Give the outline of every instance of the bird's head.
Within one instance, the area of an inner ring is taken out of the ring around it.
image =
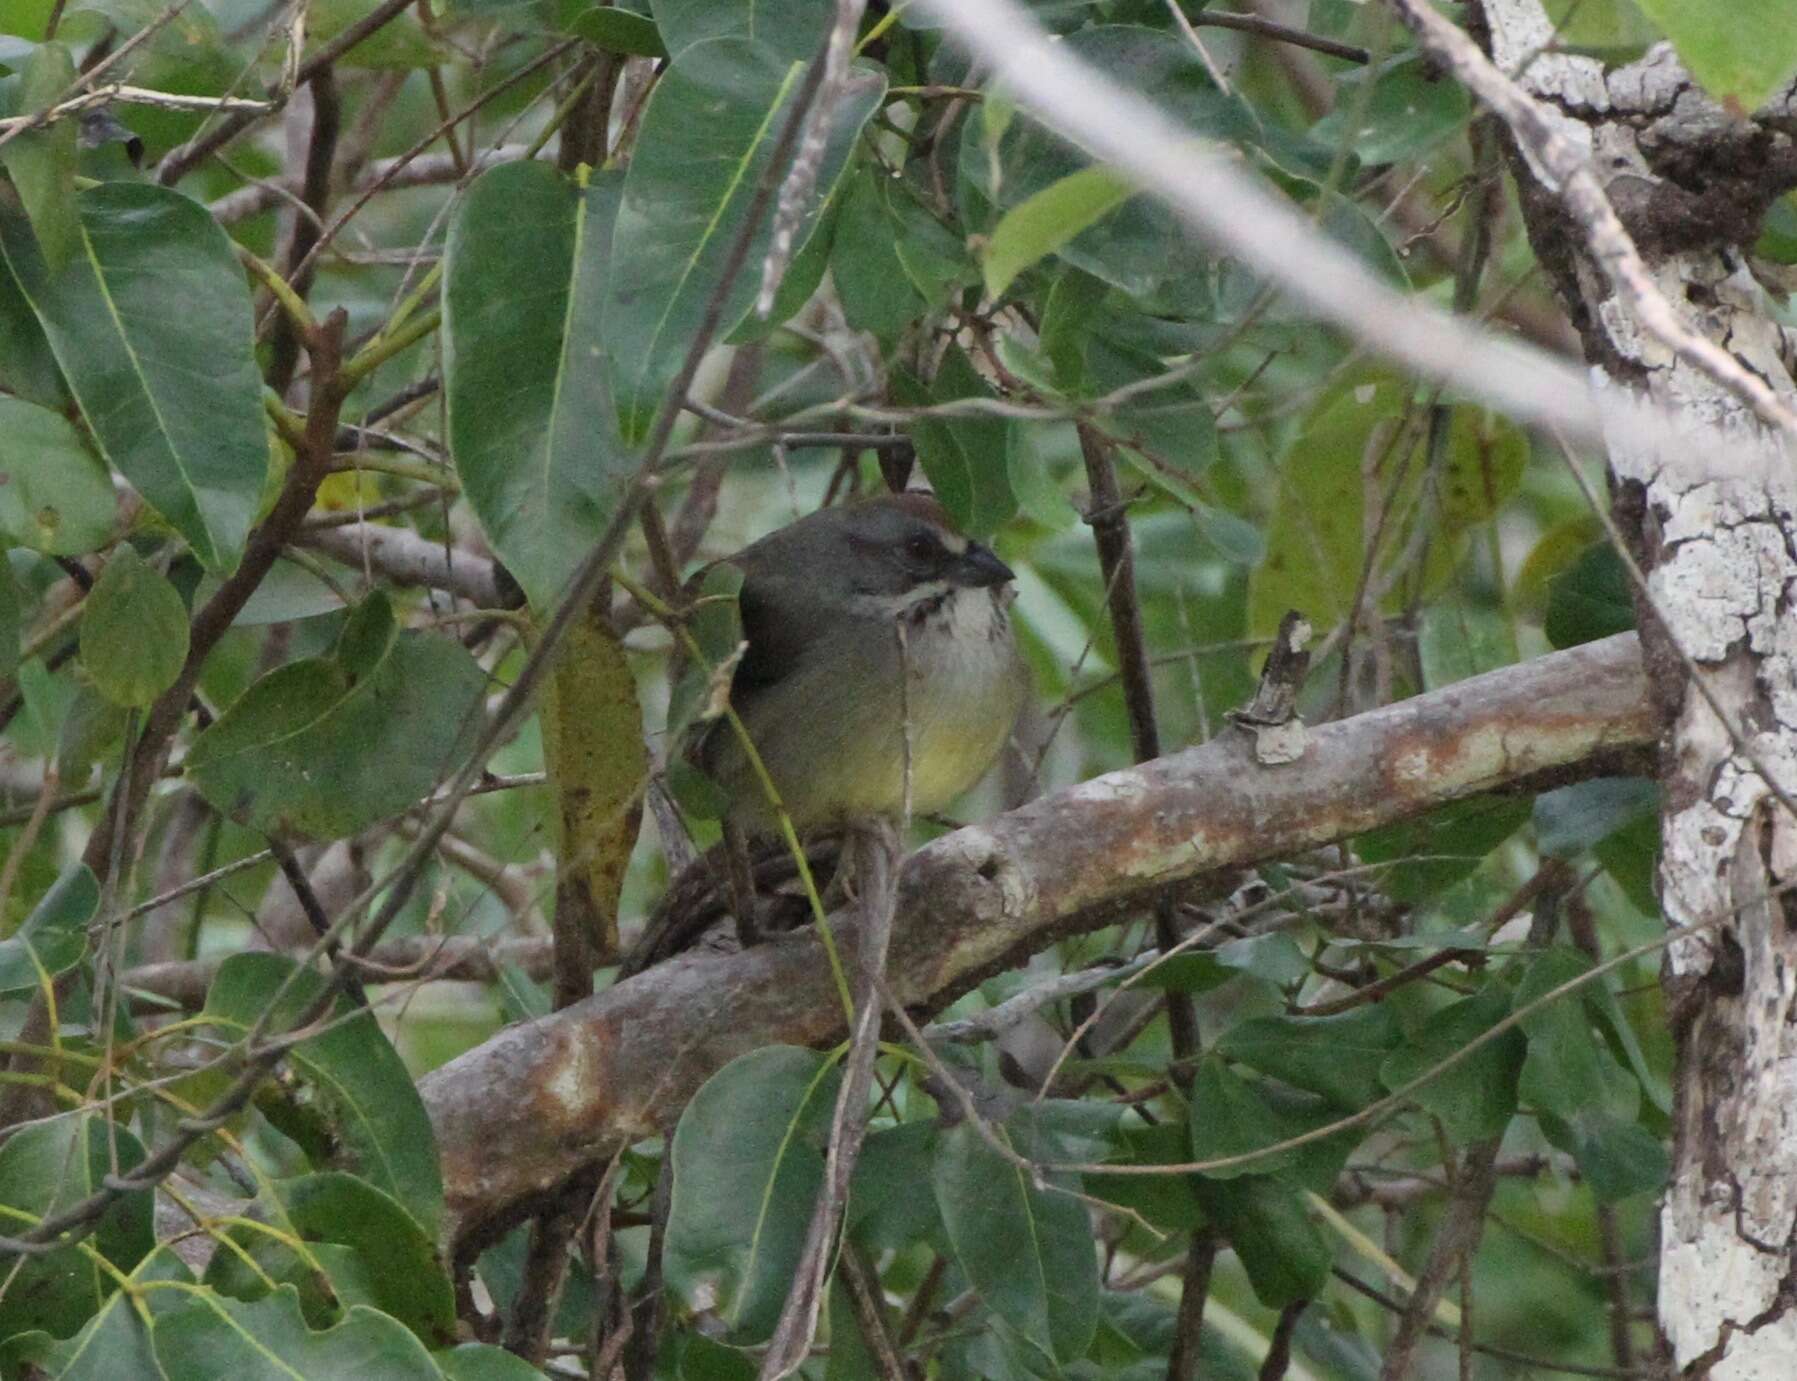
[[[852,602],[860,612],[889,616],[916,603],[970,589],[1003,587],[1015,573],[987,547],[962,535],[935,496],[913,491],[817,511],[762,540],[737,559],[752,568],[785,573],[800,571],[823,592]]]

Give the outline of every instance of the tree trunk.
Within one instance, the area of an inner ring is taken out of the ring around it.
[[[1608,454],[1615,521],[1647,580],[1637,594],[1646,664],[1664,720],[1661,903],[1668,926],[1708,926],[1669,948],[1663,981],[1678,1048],[1673,1172],[1662,1209],[1658,1318],[1669,1359],[1687,1375],[1722,1381],[1773,1381],[1797,1374],[1797,1035],[1797,899],[1774,890],[1797,881],[1797,818],[1789,807],[1797,782],[1797,627],[1786,604],[1797,585],[1797,475],[1786,458],[1720,473],[1710,457],[1672,443],[1647,448],[1616,441]],[[1590,151],[1612,202],[1685,325],[1731,353],[1791,403],[1793,336],[1777,325],[1745,259],[1766,206],[1797,179],[1791,92],[1753,120],[1734,117],[1703,95],[1663,44],[1632,65],[1607,72],[1595,59],[1541,51],[1553,32],[1537,0],[1479,0],[1472,17],[1497,66],[1552,106],[1565,133]],[[1563,295],[1600,388],[1640,389],[1662,404],[1745,434],[1758,426],[1746,405],[1651,336],[1610,288],[1579,230],[1526,155],[1510,148],[1532,244]]]

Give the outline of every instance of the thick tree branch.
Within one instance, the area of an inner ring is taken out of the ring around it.
[[[1308,754],[1289,766],[1261,768],[1238,733],[1055,793],[987,823],[958,830],[912,855],[903,866],[888,968],[892,989],[906,1004],[930,1011],[1064,934],[1101,927],[1167,887],[1330,843],[1483,791],[1525,789],[1627,769],[1653,745],[1657,728],[1634,637],[1624,635],[1499,671],[1312,731]],[[441,1147],[452,1241],[513,1221],[575,1172],[629,1141],[667,1129],[703,1080],[737,1054],[772,1043],[813,1044],[841,1038],[842,1013],[816,936],[803,931],[734,955],[686,954],[549,1018],[510,1029],[433,1073],[421,1085]],[[859,928],[839,919],[835,931],[846,956],[858,952]]]

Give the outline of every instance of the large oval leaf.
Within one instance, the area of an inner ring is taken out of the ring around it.
[[[241,1303],[210,1292],[192,1292],[192,1303],[160,1319],[154,1332],[156,1354],[165,1375],[193,1381],[339,1381],[349,1377],[378,1377],[385,1381],[441,1381],[442,1375],[418,1340],[398,1322],[365,1306],[353,1307],[339,1324],[322,1332],[312,1332],[304,1322],[296,1289],[289,1284],[257,1302]]]
[[[189,543],[201,562],[213,570],[234,567],[261,493],[269,456],[253,348],[251,298],[226,234],[200,205],[168,188],[109,182],[81,194],[79,244],[61,272],[52,274],[24,217],[0,208],[0,247],[105,455]]]
[[[674,1189],[664,1251],[664,1266],[670,1287],[688,1297],[707,1286],[715,1290],[715,1308],[738,1342],[764,1341],[772,1332],[792,1280],[823,1176],[822,1144],[840,1080],[836,1065],[817,1052],[777,1045],[750,1052],[727,1065],[705,1084],[684,1111],[673,1140]]]
[[[95,550],[106,542],[117,520],[117,505],[107,468],[86,449],[76,428],[62,415],[19,398],[0,396],[0,536],[7,544],[27,546],[50,555],[77,555]]]
[[[629,466],[617,428],[601,324],[602,298],[622,174],[599,174],[582,190],[542,163],[522,162],[492,168],[471,187],[448,233],[445,297],[445,381],[451,450],[464,491],[494,546],[535,606],[547,608],[616,509]]]
[[[486,677],[471,655],[451,637],[393,628],[384,597],[376,594],[353,615],[335,655],[290,663],[259,679],[197,740],[186,761],[189,780],[219,809],[260,830],[322,839],[343,837],[414,804],[453,766],[473,727]]]
[[[309,1251],[303,1257],[281,1237],[245,1227],[230,1230],[240,1249],[215,1251],[203,1282],[237,1299],[257,1299],[269,1291],[268,1281],[290,1281],[300,1289],[304,1308],[308,1289],[317,1289],[314,1261],[323,1266],[323,1279],[340,1304],[367,1303],[405,1324],[429,1347],[447,1346],[455,1335],[453,1289],[437,1258],[435,1245],[420,1224],[390,1196],[366,1180],[340,1172],[323,1172],[276,1184],[278,1225],[289,1227],[308,1243],[339,1248],[336,1252]]]
[[[769,47],[742,37],[698,41],[677,56],[651,96],[625,183],[614,236],[605,323],[624,438],[635,443],[643,438],[722,278],[724,256],[743,225],[755,188],[788,114],[800,77],[800,66]],[[834,111],[812,210],[795,237],[802,245],[815,225],[817,210],[833,191],[853,141],[883,96],[885,78],[857,69],[850,92]],[[748,267],[728,287],[722,321],[726,330],[744,315],[755,295],[769,231],[765,217],[748,254]]]
[[[1035,1188],[1026,1173],[991,1150],[974,1127],[964,1122],[941,1136],[933,1170],[934,1193],[957,1263],[987,1306],[1024,1338],[1063,1363],[1083,1355],[1096,1329],[1099,1285],[1094,1236],[1085,1206],[1071,1195]]]
[[[9,1233],[21,1231],[44,1217],[70,1207],[97,1191],[109,1174],[128,1172],[144,1159],[143,1147],[129,1131],[90,1113],[79,1112],[21,1127],[0,1148],[0,1218]],[[17,1258],[0,1305],[0,1338],[27,1329],[41,1328],[58,1337],[72,1334],[114,1292],[113,1278],[88,1261],[80,1245],[71,1245],[43,1255]],[[129,1271],[153,1246],[150,1192],[138,1191],[121,1196],[105,1213],[87,1243],[120,1270]]]
[[[677,60],[691,45],[709,39],[732,37],[753,41],[787,61],[803,61],[815,55],[835,14],[830,0],[736,0],[722,5],[715,0],[652,0],[650,7],[666,48]]]
[[[83,610],[79,639],[81,662],[97,690],[115,705],[145,707],[176,680],[189,653],[189,631],[185,606],[171,582],[147,563],[128,545],[122,544],[95,583]]]
[[[410,1074],[372,1015],[340,998],[332,1022],[294,1047],[287,1058],[316,1094],[308,1105],[270,1114],[286,1122],[282,1127],[324,1169],[347,1168],[393,1198],[434,1238],[442,1200],[442,1186],[431,1125]],[[276,1032],[291,1024],[322,989],[323,977],[279,954],[252,952],[233,955],[222,965],[208,994],[204,1016],[234,1035],[250,1028],[274,1006],[271,1025]],[[322,1178],[299,1194],[315,1197],[336,1183]],[[394,1243],[391,1250],[404,1253],[403,1244]]]

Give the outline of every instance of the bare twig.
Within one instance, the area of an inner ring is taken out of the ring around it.
[[[881,989],[896,900],[898,840],[890,824],[854,828],[850,837],[853,872],[861,906],[861,939],[857,952],[855,1027],[835,1108],[823,1182],[789,1292],[760,1370],[760,1381],[778,1381],[796,1372],[806,1359],[818,1322],[828,1273],[835,1254],[836,1236],[846,1210],[851,1179],[866,1132],[872,1078],[881,1025]]]
[[[0,119],[0,133],[7,137],[34,128],[40,128],[88,110],[114,103],[133,104],[171,110],[241,112],[263,115],[275,108],[270,102],[231,97],[188,95],[158,91],[119,83],[110,83],[56,104],[34,114]]]

